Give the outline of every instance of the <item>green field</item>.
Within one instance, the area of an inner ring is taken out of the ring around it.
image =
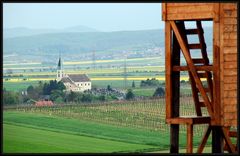
[[[48,130],[43,130],[36,128],[32,128],[7,124],[3,124],[4,138],[3,142],[4,146],[4,153],[80,153],[78,152],[85,153],[100,153],[105,152],[103,153],[116,152],[131,152],[142,151],[146,149],[152,149],[156,148],[156,146],[136,144],[123,142],[119,141],[114,141],[106,139],[99,139],[99,138],[83,136],[79,135],[69,134],[61,132],[56,132]]]
[[[96,104],[59,105],[52,107],[39,107],[21,106],[10,108],[5,108],[3,115],[4,131],[3,139],[4,137],[4,152],[19,152],[40,153],[45,152],[56,153],[63,152],[70,153],[75,152],[79,153],[92,152],[156,152],[165,151],[169,150],[169,130],[169,126],[165,122],[165,110],[164,99],[157,99],[159,100],[136,101],[119,103],[119,102]],[[190,115],[194,114],[193,106],[190,106],[189,100],[186,96],[182,101],[182,105],[180,114],[185,115]],[[194,126],[194,146],[198,145],[202,137],[204,131],[206,127],[204,125]],[[186,126],[180,126],[180,148],[184,149],[186,145]],[[61,147],[61,140],[65,140]],[[111,148],[106,145],[111,144]],[[104,144],[107,147],[103,148]]]

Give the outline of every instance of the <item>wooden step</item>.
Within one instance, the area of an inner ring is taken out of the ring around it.
[[[205,62],[205,60],[201,58],[193,58],[192,60],[194,64],[200,64],[200,63],[204,64]]]
[[[188,44],[188,48],[191,49],[201,49],[202,48],[201,44],[196,43],[198,44],[193,43],[195,44]]]
[[[207,78],[207,74],[205,73],[197,73],[198,77],[201,78]]]
[[[186,34],[189,35],[198,34],[198,31],[200,30],[196,29],[186,29]]]
[[[198,65],[194,67],[197,69],[195,70],[200,71],[213,71],[213,66],[211,65]],[[172,70],[175,71],[189,71],[189,67],[187,66],[173,66]]]

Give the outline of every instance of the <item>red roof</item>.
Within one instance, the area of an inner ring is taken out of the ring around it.
[[[37,101],[35,104],[35,106],[53,106],[53,102],[52,101],[48,101],[40,100],[42,101]]]

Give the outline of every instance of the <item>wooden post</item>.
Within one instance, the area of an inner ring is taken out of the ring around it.
[[[172,93],[171,106],[171,110],[172,114],[171,118],[178,117],[179,117],[179,113],[180,93],[180,72],[178,71],[172,71],[171,82],[172,84],[171,89]],[[171,131],[171,144],[170,153],[179,153],[179,124],[172,124],[170,125]],[[180,47],[178,43],[177,39],[174,33],[173,32],[172,41],[172,52],[171,50],[172,55],[171,58],[172,66],[179,66],[180,64]]]
[[[223,153],[223,135],[221,126],[212,126],[212,153]]]
[[[193,153],[193,124],[188,124],[187,127],[187,150],[186,148],[187,152],[188,153]]]

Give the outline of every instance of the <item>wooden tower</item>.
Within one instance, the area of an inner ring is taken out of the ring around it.
[[[165,54],[166,60],[165,64],[166,68],[166,121],[170,126],[170,132],[171,136],[170,141],[171,145],[170,149],[170,153],[178,153],[179,147],[179,124],[187,125],[187,153],[193,153],[193,131],[194,125],[201,124],[207,124],[208,126],[202,140],[199,144],[197,152],[201,154],[211,133],[212,133],[212,153],[222,153],[225,151],[232,153],[239,151],[238,146],[232,142],[231,137],[237,137],[237,131],[232,129],[232,127],[237,127],[237,3],[162,3],[162,18],[165,22]],[[196,116],[179,116],[180,94],[180,72],[187,71],[189,75],[189,79],[191,83],[193,99],[195,106]],[[208,53],[206,46],[204,35],[204,30],[202,26],[202,21],[213,21],[213,59],[212,63],[209,62]],[[196,28],[185,29],[185,21],[192,21],[196,23]],[[188,37],[195,34],[199,39],[199,43],[188,43]],[[200,52],[198,57],[194,59],[191,55],[197,48]],[[205,106],[208,112],[208,116],[203,116],[201,110]],[[186,64],[182,66],[180,54],[183,54]],[[205,80],[205,85],[202,84]]]

